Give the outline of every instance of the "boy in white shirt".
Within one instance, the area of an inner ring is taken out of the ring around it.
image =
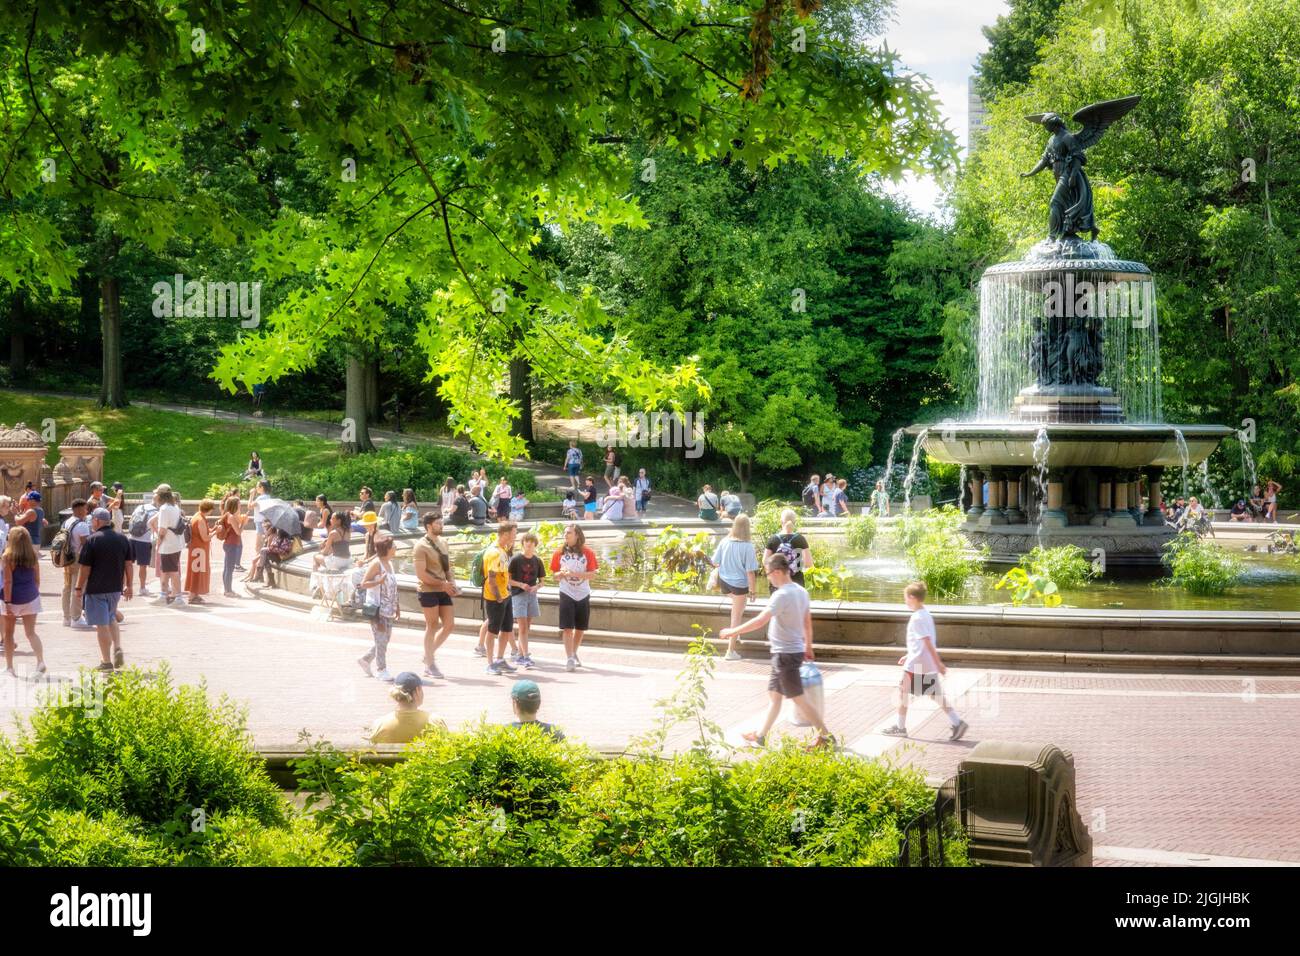
[[[944,696],[940,678],[947,670],[936,649],[936,631],[932,617],[923,604],[928,590],[923,582],[917,581],[906,586],[904,593],[906,606],[913,612],[908,622],[906,639],[907,651],[899,660],[903,673],[899,686],[898,718],[896,724],[882,731],[885,735],[906,736],[906,721],[909,696],[933,696],[948,716],[951,726],[950,740],[959,740],[965,733],[969,726],[957,713]]]

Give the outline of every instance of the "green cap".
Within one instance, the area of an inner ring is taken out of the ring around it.
[[[512,700],[526,704],[539,704],[541,699],[540,688],[533,680],[519,680],[514,683],[511,693]]]

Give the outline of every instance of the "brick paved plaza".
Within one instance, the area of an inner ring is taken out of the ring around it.
[[[1300,756],[1295,727],[1300,717],[1300,677],[1198,676],[1119,673],[1052,673],[970,668],[950,671],[948,685],[972,728],[963,742],[948,743],[948,723],[929,701],[913,707],[908,719],[912,737],[904,741],[874,733],[892,721],[896,667],[825,662],[827,722],[852,751],[920,766],[931,777],[946,777],[979,740],[998,739],[1058,744],[1076,756],[1080,813],[1093,832],[1098,864],[1300,863],[1300,797],[1293,783]],[[167,660],[178,682],[198,682],[247,704],[250,731],[263,749],[295,743],[302,728],[344,746],[362,745],[368,724],[391,708],[387,685],[366,677],[354,661],[371,644],[366,624],[327,622],[250,597],[237,600],[214,597],[207,606],[170,609],[153,598],[124,603],[123,643],[128,663],[150,668]],[[528,675],[543,687],[543,718],[602,750],[619,750],[652,725],[657,700],[671,693],[681,658],[658,652],[592,647],[583,651],[584,670],[566,674],[558,644],[536,641],[537,668]],[[468,633],[456,633],[438,656],[447,678],[426,689],[426,707],[453,726],[483,717],[495,723],[511,719],[507,677],[489,677]],[[710,713],[737,745],[742,731],[754,728],[766,708],[767,664],[759,644],[749,643],[745,662],[718,665],[711,693]],[[40,628],[51,674],[66,679],[80,666],[98,662],[93,633],[60,627],[55,574],[46,574]],[[7,678],[0,686],[0,708],[6,728],[35,705],[41,684]],[[389,652],[390,670],[419,669],[420,631],[397,628]],[[26,675],[33,663],[20,637],[17,671]],[[684,730],[669,741],[684,746],[691,735]],[[778,732],[806,733],[783,723]]]

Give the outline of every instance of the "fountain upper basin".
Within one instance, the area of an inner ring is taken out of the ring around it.
[[[1187,446],[1187,464],[1194,465],[1208,457],[1223,439],[1235,433],[1231,427],[1212,425],[1130,424],[1058,424],[979,422],[943,422],[938,424],[909,426],[905,431],[915,437],[928,429],[922,447],[932,459],[978,467],[1001,466],[1034,466],[1034,442],[1040,430],[1045,430],[1050,443],[1046,463],[1049,468],[1090,467],[1140,468],[1149,466],[1178,467],[1183,464],[1175,433],[1181,430]]]

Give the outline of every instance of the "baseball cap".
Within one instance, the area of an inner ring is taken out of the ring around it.
[[[399,673],[393,680],[393,684],[409,694],[413,694],[415,690],[423,685],[421,677],[416,673],[407,671]]]
[[[112,485],[112,489],[116,491],[124,490],[123,484],[119,481],[115,481]]]
[[[104,508],[95,508],[91,516],[94,520],[110,523],[112,519],[109,510]]]
[[[529,704],[540,704],[541,696],[539,687],[533,680],[519,680],[514,683],[511,692],[512,699],[520,703]]]
[[[93,489],[101,489],[105,486],[101,482],[97,481],[93,481],[90,486]]]
[[[40,492],[35,490],[33,490],[26,493],[26,497],[30,500],[37,501],[42,501],[42,496]]]

